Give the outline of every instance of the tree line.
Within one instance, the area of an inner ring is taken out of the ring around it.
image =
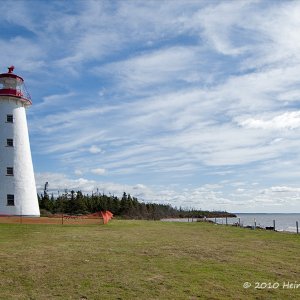
[[[39,204],[42,215],[56,214],[83,215],[108,210],[112,212],[115,216],[130,219],[152,219],[157,220],[163,218],[191,218],[216,217],[235,216],[226,212],[216,211],[211,212],[199,210],[178,208],[172,206],[168,204],[146,203],[138,201],[138,199],[124,192],[121,198],[113,195],[97,194],[87,195],[89,194],[84,194],[80,191],[65,192],[54,199],[53,193],[50,197],[45,190],[44,194],[38,195]]]

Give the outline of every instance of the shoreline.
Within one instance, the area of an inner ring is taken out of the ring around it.
[[[264,225],[260,224],[264,222],[258,222],[254,219],[255,220],[242,220],[241,218],[237,217],[227,217],[222,218],[220,217],[218,218],[166,218],[160,219],[160,221],[165,222],[178,222],[185,223],[204,222],[208,222],[212,223],[216,225],[222,225],[227,226],[238,227],[253,230],[258,230],[273,231],[286,233],[295,234],[300,234],[300,229],[297,233],[297,227],[295,226],[289,226],[285,228],[281,225],[275,226],[274,230],[274,226]],[[300,214],[298,214],[299,216],[299,220],[300,218]],[[290,230],[287,229],[290,228]]]

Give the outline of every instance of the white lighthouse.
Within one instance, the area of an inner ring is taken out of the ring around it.
[[[12,215],[35,216],[40,216],[38,201],[33,168],[29,139],[25,109],[32,104],[30,97],[25,88],[23,78],[17,75],[13,74],[14,66],[8,68],[8,73],[0,74],[0,145],[1,149],[0,156],[0,214]]]

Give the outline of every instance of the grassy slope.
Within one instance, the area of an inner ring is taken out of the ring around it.
[[[254,282],[300,282],[300,261],[299,256],[300,236],[289,234],[261,231],[253,231],[245,229],[214,225],[205,223],[168,223],[149,221],[113,221],[105,226],[93,225],[85,226],[34,225],[0,224],[0,299],[300,299],[300,288],[296,289],[255,290],[254,288],[244,289],[242,286],[245,281]]]

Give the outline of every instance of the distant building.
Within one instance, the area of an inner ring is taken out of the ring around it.
[[[25,109],[32,104],[30,97],[25,88],[23,78],[13,73],[14,67],[9,67],[7,73],[0,74],[0,145],[1,149],[0,154],[0,214],[31,216],[40,216],[40,215],[31,154]]]

